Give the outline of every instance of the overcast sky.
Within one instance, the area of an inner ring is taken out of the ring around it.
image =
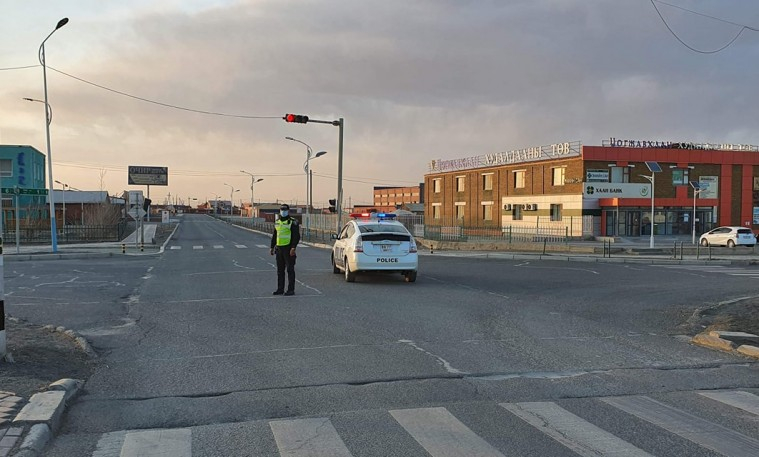
[[[421,182],[431,159],[452,159],[567,141],[598,145],[610,136],[646,140],[729,142],[759,144],[759,33],[747,29],[729,48],[711,55],[690,51],[672,36],[648,0],[123,0],[0,0],[0,69],[36,65],[38,47],[63,16],[71,20],[45,43],[48,66],[85,80],[132,95],[182,107],[263,118],[251,119],[205,115],[159,106],[119,95],[48,70],[48,91],[54,117],[51,129],[54,178],[83,190],[106,190],[115,195],[127,189],[127,165],[168,166],[169,187],[151,187],[151,197],[161,202],[169,193],[183,200],[229,199],[231,188],[240,189],[234,200],[250,201],[250,178],[241,169],[265,179],[255,186],[255,201],[305,201],[305,146],[285,139],[289,135],[328,153],[310,162],[314,171],[314,201],[319,207],[337,191],[338,128],[321,124],[287,124],[280,118],[286,113],[306,114],[317,120],[345,119],[344,153],[345,203],[370,203],[374,185],[414,185]],[[0,144],[29,144],[45,152],[44,105],[21,101],[21,97],[44,98],[41,66],[0,72]],[[741,28],[658,3],[662,15],[685,43],[700,50],[716,50],[730,41]],[[759,4],[754,0],[667,0],[671,4],[759,29]]]

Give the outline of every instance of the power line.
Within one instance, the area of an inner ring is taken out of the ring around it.
[[[653,7],[669,32],[685,47],[692,51],[703,54],[712,54],[717,53],[725,49],[735,42],[745,30],[759,31],[759,29],[752,27],[732,22],[719,18],[694,11],[658,0],[650,0]],[[740,27],[740,29],[736,35],[726,44],[720,48],[715,50],[707,51],[697,49],[689,45],[679,37],[669,25],[656,5],[658,3],[682,10],[697,15]]]
[[[41,65],[30,65],[30,66],[10,67],[0,68],[0,71],[15,70],[26,69],[39,67]]]

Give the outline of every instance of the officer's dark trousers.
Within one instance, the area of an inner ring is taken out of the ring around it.
[[[277,291],[284,291],[285,279],[285,268],[287,271],[287,279],[288,284],[287,291],[294,291],[295,283],[295,265],[296,257],[290,256],[290,246],[276,247],[277,279]]]

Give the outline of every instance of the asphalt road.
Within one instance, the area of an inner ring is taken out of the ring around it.
[[[268,238],[203,216],[186,215],[161,256],[7,263],[6,268],[6,304],[12,314],[37,323],[63,325],[81,332],[103,356],[100,366],[68,411],[61,432],[46,453],[52,457],[146,455],[150,445],[176,456],[339,456],[606,455],[613,450],[621,455],[759,456],[759,363],[687,344],[680,327],[698,307],[758,294],[759,268],[669,266],[509,260],[424,255],[417,283],[405,283],[400,275],[361,276],[353,284],[332,273],[327,249],[303,246],[298,249],[296,296],[271,296],[277,284]]]

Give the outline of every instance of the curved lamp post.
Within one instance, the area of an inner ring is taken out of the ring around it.
[[[236,189],[231,185],[224,183],[225,186],[229,186],[231,188],[230,195],[230,217],[234,216],[233,215],[233,194],[240,191],[240,189]]]
[[[42,42],[38,51],[38,57],[43,69],[44,103],[46,106],[46,131],[47,147],[48,175],[50,188],[49,193],[51,227],[51,235],[52,253],[57,252],[57,235],[53,188],[54,184],[52,166],[51,146],[50,137],[50,124],[52,120],[52,111],[48,102],[48,95],[46,75],[45,43],[52,35],[56,31],[65,25],[69,22],[69,18],[63,18],[57,24],[54,30]]]
[[[263,181],[263,178],[255,179],[254,175],[253,174],[243,170],[240,170],[240,172],[248,175],[251,176],[251,184],[250,188],[251,192],[251,218],[255,217],[254,214],[254,209],[255,205],[254,200],[254,185],[255,183]]]
[[[284,139],[297,142],[305,145],[307,149],[307,153],[306,160],[304,163],[304,171],[306,175],[306,224],[305,228],[307,232],[310,228],[310,218],[309,218],[311,203],[309,195],[310,194],[309,190],[311,187],[311,183],[309,169],[309,163],[311,159],[319,157],[327,153],[326,151],[320,151],[313,155],[313,151],[311,147],[307,143],[289,136]]]

